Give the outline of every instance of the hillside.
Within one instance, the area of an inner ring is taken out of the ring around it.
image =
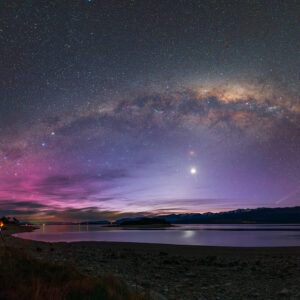
[[[193,214],[175,214],[159,216],[155,216],[155,218],[162,219],[173,224],[242,224],[246,223],[269,224],[300,224],[300,206],[295,207],[275,208],[240,209],[226,212],[214,213],[209,213],[211,212],[200,214],[201,213]],[[136,221],[142,219],[142,217],[132,219],[128,218],[119,220],[115,223],[119,224],[125,221]]]

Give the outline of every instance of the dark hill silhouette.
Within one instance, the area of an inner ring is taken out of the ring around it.
[[[120,226],[141,225],[145,225],[149,226],[154,225],[164,226],[168,226],[171,224],[164,219],[162,218],[142,218],[138,220],[130,220],[124,221],[119,224]]]
[[[209,213],[211,212],[200,214],[201,213],[193,214],[175,214],[159,216],[154,217],[158,219],[163,219],[173,224],[242,224],[246,223],[269,224],[300,224],[300,206],[295,207],[275,208],[240,209],[232,211],[216,213]],[[142,219],[143,217],[131,219],[127,218],[116,221],[116,224],[119,224],[125,221],[137,221]]]

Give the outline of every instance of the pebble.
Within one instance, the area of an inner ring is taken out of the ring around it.
[[[196,274],[192,272],[189,272],[184,275],[187,277],[194,278],[198,276]]]
[[[279,296],[289,296],[290,293],[288,289],[285,288],[283,289],[276,294]]]

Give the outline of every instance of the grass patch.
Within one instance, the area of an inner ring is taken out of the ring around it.
[[[129,290],[125,283],[112,275],[101,278],[88,277],[78,272],[74,266],[68,265],[57,265],[45,261],[41,261],[22,251],[13,248],[1,247],[0,250],[0,299],[49,300],[51,299],[56,300],[68,299],[77,300],[81,299],[88,300],[96,299],[111,300],[147,300],[151,298],[146,295],[142,295]]]

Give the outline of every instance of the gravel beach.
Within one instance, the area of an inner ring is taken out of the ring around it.
[[[110,273],[121,277],[132,287],[138,286],[156,292],[157,298],[166,299],[300,299],[300,247],[258,248],[184,246],[152,244],[101,242],[49,243],[25,240],[11,236],[12,233],[20,232],[20,227],[13,226],[3,232],[6,246],[27,250],[36,257],[58,263],[70,263],[76,265],[80,271],[91,276],[95,276]],[[30,228],[24,228],[21,230],[30,230]]]

